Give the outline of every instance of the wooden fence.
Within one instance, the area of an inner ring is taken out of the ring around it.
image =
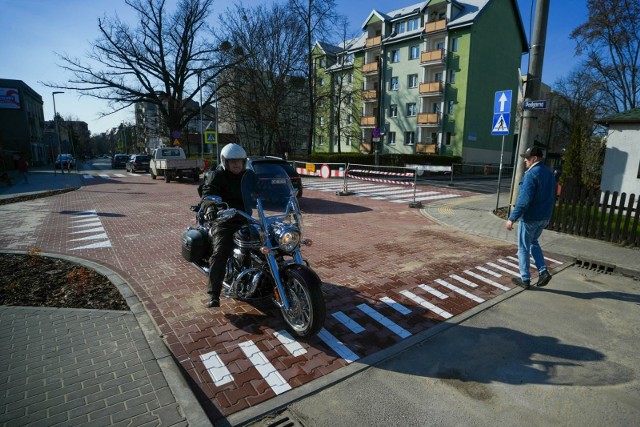
[[[594,190],[573,184],[563,186],[558,195],[551,220],[547,228],[559,232],[591,238],[634,247],[640,247],[640,209],[636,195],[623,193]]]

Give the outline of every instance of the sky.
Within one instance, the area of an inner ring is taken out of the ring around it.
[[[84,57],[99,34],[96,21],[101,17],[118,15],[125,20],[135,17],[123,0],[0,0],[0,9],[5,17],[0,34],[0,78],[22,80],[43,97],[45,120],[51,120],[54,116],[52,91],[59,90],[44,86],[44,82],[63,83],[72,76],[60,67],[62,63],[55,53],[66,53],[73,57]],[[571,31],[588,19],[586,0],[550,0],[550,6],[542,78],[545,83],[552,84],[560,78],[567,75],[578,60],[574,57],[575,42],[569,38]],[[134,122],[133,108],[101,118],[99,113],[110,111],[107,102],[98,100],[68,90],[63,94],[55,95],[56,112],[64,117],[87,122],[92,134],[99,134],[124,122]],[[420,3],[416,0],[336,0],[338,13],[347,17],[355,34],[373,9],[385,12]],[[517,0],[526,34],[529,39],[534,24],[531,15],[535,10],[535,0]],[[231,7],[238,0],[213,0],[212,23],[215,27],[217,18],[227,7]],[[524,74],[527,69],[529,55],[523,55],[521,69]],[[255,4],[262,0],[244,0],[245,7]]]

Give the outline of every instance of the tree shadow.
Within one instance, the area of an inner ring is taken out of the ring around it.
[[[455,325],[432,339],[422,343],[413,350],[378,367],[387,370],[443,380],[449,385],[468,395],[481,400],[491,397],[489,389],[481,385],[497,382],[508,384],[537,384],[599,386],[622,384],[633,380],[634,374],[631,369],[608,360],[605,354],[586,347],[562,343],[556,338],[548,336],[538,336],[503,327],[480,328],[461,325]]]
[[[537,288],[535,290],[569,297],[587,300],[600,299],[605,299],[640,304],[640,294],[634,294],[622,292],[610,291],[588,292],[576,292],[553,289],[545,289]]]

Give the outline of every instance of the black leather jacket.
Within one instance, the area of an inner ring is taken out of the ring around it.
[[[242,189],[241,185],[243,176],[245,171],[237,175],[224,169],[219,169],[207,177],[202,187],[202,196],[213,195],[221,197],[223,201],[229,205],[229,207],[242,210],[245,210],[242,194]]]

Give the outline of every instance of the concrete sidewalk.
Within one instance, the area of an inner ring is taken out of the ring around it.
[[[81,173],[74,171],[62,173],[60,170],[55,170],[50,166],[32,168],[27,175],[27,182],[14,171],[9,173],[12,183],[10,186],[3,183],[0,187],[0,200],[5,199],[22,196],[28,196],[50,191],[54,191],[78,188],[82,186],[82,177]]]

